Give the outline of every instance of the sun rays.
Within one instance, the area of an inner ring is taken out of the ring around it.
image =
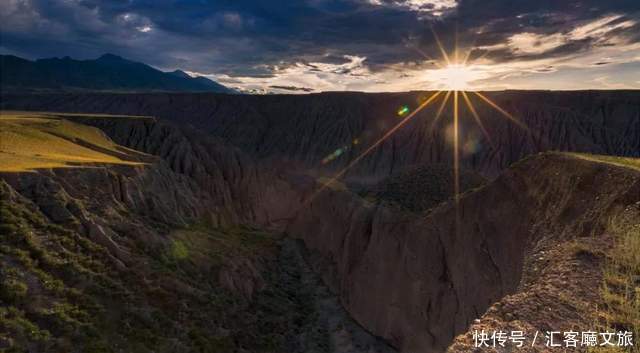
[[[528,131],[527,126],[484,94],[469,90],[472,81],[482,78],[473,65],[469,63],[472,49],[468,50],[461,62],[459,58],[459,50],[456,43],[452,57],[444,48],[436,32],[432,29],[434,39],[442,57],[444,66],[416,48],[427,60],[433,61],[437,68],[429,71],[430,78],[434,78],[442,82],[443,89],[434,93],[425,100],[421,104],[411,111],[408,105],[401,105],[396,114],[403,118],[368,147],[354,158],[342,169],[326,182],[305,202],[310,203],[317,195],[346,174],[353,167],[424,109],[431,104],[436,102],[439,97],[443,97],[433,118],[429,125],[428,131],[432,133],[444,115],[444,111],[450,101],[451,103],[453,132],[452,151],[454,182],[454,200],[456,207],[456,229],[459,230],[457,205],[460,199],[461,144],[460,127],[460,101],[463,101],[466,108],[491,147],[494,148],[490,133],[486,128],[479,113],[470,98],[468,93],[472,93],[489,106],[498,112],[510,122]],[[343,151],[346,147],[339,149]]]
[[[418,113],[433,102],[443,91],[438,91],[433,94],[421,104],[413,111],[407,115],[398,123],[390,129],[382,136],[349,163],[341,170],[325,183],[308,199],[307,203],[311,202],[318,194],[334,183],[343,176],[355,165],[372,151],[385,141],[399,129],[415,116]],[[406,110],[402,107],[398,114],[402,111]]]

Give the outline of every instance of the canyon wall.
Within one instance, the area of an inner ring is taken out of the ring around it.
[[[543,260],[544,250],[595,236],[603,250],[612,239],[606,239],[605,228],[610,216],[635,206],[636,217],[640,216],[640,172],[636,169],[612,165],[563,154],[543,154],[527,158],[506,171],[488,185],[463,195],[458,205],[450,201],[429,212],[417,215],[367,203],[344,192],[328,190],[314,198],[297,216],[287,230],[289,234],[303,239],[312,254],[311,258],[316,268],[341,296],[344,306],[363,326],[387,340],[402,352],[443,352],[457,334],[462,333],[494,303],[509,295],[537,288],[538,299],[531,302],[562,303],[559,290],[551,291],[547,284],[572,283],[572,278],[580,273],[544,273],[545,268],[556,262],[570,260],[574,253],[557,254],[557,258]],[[546,330],[550,321],[554,328],[571,327],[566,321],[579,327],[591,327],[595,310],[558,317],[531,308],[529,312],[506,321],[529,323],[528,329]],[[574,296],[576,302],[587,295],[593,307],[598,299],[591,290],[577,290],[563,295]],[[598,287],[601,280],[595,275],[580,285],[588,288]]]
[[[181,126],[190,126],[213,135],[259,159],[285,160],[305,169],[314,169],[321,173],[331,173],[342,168],[400,120],[397,113],[399,107],[406,105],[413,110],[434,92],[386,93],[372,94],[348,92],[336,92],[306,95],[284,95],[260,96],[201,94],[40,94],[29,95],[3,94],[0,99],[3,109],[49,110],[63,112],[104,113],[153,116],[169,120]],[[640,94],[636,91],[588,91],[566,92],[532,91],[484,92],[483,94],[523,123],[524,128],[515,124],[473,93],[468,94],[490,136],[486,138],[461,97],[462,164],[488,176],[495,176],[502,170],[527,155],[548,150],[583,152],[624,156],[638,156],[640,149]],[[449,131],[452,119],[451,96],[440,120],[434,124],[435,116],[444,95],[426,108],[349,172],[352,177],[382,177],[415,164],[450,161],[452,153]],[[324,165],[321,160],[342,148],[342,155]]]

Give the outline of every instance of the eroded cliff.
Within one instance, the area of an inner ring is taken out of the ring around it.
[[[605,250],[613,240],[604,232],[611,216],[623,212],[633,212],[636,223],[640,216],[640,172],[633,167],[618,166],[574,156],[554,153],[534,156],[518,163],[485,187],[465,194],[457,205],[452,200],[429,212],[416,216],[382,206],[374,206],[348,193],[332,190],[321,193],[300,211],[288,229],[290,235],[303,239],[312,252],[315,266],[341,297],[344,305],[357,321],[374,333],[383,337],[402,352],[440,352],[445,350],[455,335],[462,333],[493,304],[499,308],[503,297],[510,309],[501,311],[502,322],[491,326],[497,329],[515,327],[542,330],[592,326],[600,298],[596,290],[601,282],[601,270],[592,258],[577,256],[570,245],[580,241],[597,243]],[[485,315],[484,324],[496,315],[491,311]],[[470,348],[467,343],[451,350],[460,351]],[[548,308],[552,314],[539,308]]]
[[[397,113],[399,107],[406,105],[411,111],[434,92],[387,93],[371,94],[352,92],[336,92],[309,95],[235,96],[208,94],[96,94],[2,95],[1,104],[6,109],[49,110],[64,112],[101,113],[146,115],[164,118],[182,126],[189,125],[218,137],[255,157],[292,161],[307,169],[315,169],[321,172],[333,172],[340,169],[399,121]],[[588,91],[566,92],[534,91],[485,92],[487,97],[522,122],[526,129],[518,126],[474,94],[468,94],[491,138],[485,137],[465,104],[461,105],[461,136],[464,146],[463,165],[491,177],[527,155],[550,150],[629,156],[640,156],[640,94],[636,91]],[[449,132],[452,112],[449,101],[440,120],[433,124],[443,95],[351,170],[349,176],[382,177],[416,164],[450,162],[452,154]],[[322,164],[322,160],[342,147],[345,151],[330,163]]]

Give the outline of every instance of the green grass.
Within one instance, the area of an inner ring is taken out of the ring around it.
[[[91,320],[99,322],[100,306],[96,301],[69,284],[84,280],[90,276],[97,277],[105,276],[106,268],[95,260],[104,257],[105,253],[83,238],[63,228],[46,224],[44,219],[26,207],[11,200],[5,185],[0,184],[0,219],[3,231],[0,241],[0,338],[10,343],[10,352],[23,352],[18,348],[31,346],[33,350],[42,351],[55,350],[66,351],[72,342],[82,342],[83,347],[91,342],[99,343],[100,339],[90,338],[90,332],[95,332],[97,327]],[[50,250],[45,244],[59,250]],[[74,248],[77,252],[69,251]]]
[[[227,257],[244,257],[253,258],[261,256],[276,249],[278,237],[271,233],[240,226],[222,230],[208,227],[200,224],[196,224],[184,229],[175,230],[170,235],[171,241],[166,253],[168,262],[189,262],[199,267],[220,265]]]
[[[96,164],[122,164],[133,165],[141,163],[135,161],[136,152],[117,145],[98,129],[60,118],[57,116],[40,113],[0,112],[0,172],[21,172],[47,168],[63,168],[85,166]]]

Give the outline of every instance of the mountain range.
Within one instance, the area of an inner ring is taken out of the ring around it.
[[[4,91],[48,91],[52,90],[77,91],[108,91],[141,92],[159,91],[174,92],[196,92],[237,93],[237,92],[205,77],[193,77],[182,71],[164,72],[143,63],[132,61],[113,54],[105,54],[94,60],[77,60],[69,57],[40,59],[33,61],[11,55],[0,55],[1,86]]]

